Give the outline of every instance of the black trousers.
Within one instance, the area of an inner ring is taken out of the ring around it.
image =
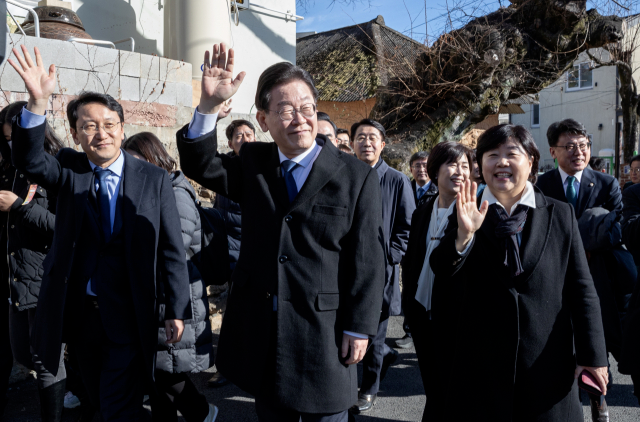
[[[279,408],[271,405],[272,401],[267,399],[261,399],[256,397],[255,401],[257,414],[259,422],[350,422],[354,420],[353,416],[349,414],[347,410],[333,414],[318,414],[302,413],[289,409]]]
[[[423,421],[432,420],[437,420],[428,418],[431,408],[438,399],[435,396],[439,386],[435,385],[435,380],[430,375],[430,367],[432,374],[434,361],[433,350],[436,346],[431,340],[432,323],[426,310],[421,304],[417,303],[412,305],[411,311],[413,316],[415,317],[412,321],[412,336],[413,340],[424,389],[427,398],[427,402],[423,414]],[[441,390],[443,385],[439,385]],[[440,407],[444,404],[439,403]]]
[[[384,357],[390,352],[390,348],[385,343],[388,324],[388,318],[379,323],[378,331],[376,335],[371,338],[371,344],[362,361],[363,365],[363,376],[360,390],[360,394],[374,395],[378,393],[380,384],[380,374]]]
[[[160,370],[155,370],[155,387],[150,395],[150,399],[152,411],[152,420],[155,422],[178,422],[177,411],[179,410],[186,422],[203,422],[209,413],[209,405],[205,396],[200,393],[189,378],[186,373],[170,373]]]
[[[13,365],[13,356],[11,346],[8,335],[4,335],[5,341],[0,346],[0,416],[1,418],[7,400],[5,399],[8,386],[8,382],[10,377]],[[9,322],[9,304],[6,298],[3,298],[0,302],[0,326],[5,327],[8,332]]]
[[[83,382],[93,407],[99,409],[103,422],[118,421],[137,421],[141,418],[143,399],[143,390],[146,380],[141,350],[139,344],[135,343],[118,344],[110,340],[106,335],[96,300],[87,295],[83,312],[82,330],[72,344],[73,353],[77,353],[78,365]]]

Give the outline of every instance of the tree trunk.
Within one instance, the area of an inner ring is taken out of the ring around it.
[[[632,68],[623,64],[617,66],[620,85],[619,91],[621,99],[621,105],[623,121],[623,143],[624,163],[629,163],[630,160],[638,150],[638,143],[640,132],[640,96],[638,95],[636,86],[633,80]]]
[[[616,16],[603,17],[595,10],[586,11],[586,1],[548,0],[513,0],[510,6],[474,20],[458,30],[445,34],[422,54],[415,64],[416,75],[410,80],[393,79],[386,87],[380,88],[376,105],[373,114],[387,129],[390,136],[383,154],[392,165],[406,163],[412,152],[429,149],[438,142],[461,139],[473,126],[491,114],[497,114],[503,101],[538,92],[562,76],[573,64],[580,52],[620,40],[622,36],[622,19]]]

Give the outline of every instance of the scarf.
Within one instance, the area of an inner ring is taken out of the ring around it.
[[[418,280],[418,284],[415,299],[424,306],[427,311],[431,311],[432,293],[435,276],[430,266],[430,256],[433,251],[440,243],[448,224],[448,220],[454,209],[455,200],[445,212],[440,221],[438,221],[438,203],[439,197],[436,195],[433,205],[427,236],[427,249],[422,269]]]
[[[529,206],[518,205],[510,217],[504,208],[497,204],[492,204],[488,209],[487,217],[491,225],[495,227],[495,236],[499,239],[503,239],[505,246],[505,256],[504,265],[508,267],[513,277],[520,275],[523,271],[520,256],[518,234],[522,232],[527,219]]]

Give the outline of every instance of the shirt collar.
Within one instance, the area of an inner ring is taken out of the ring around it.
[[[535,196],[535,192],[532,184],[527,180],[524,191],[520,200],[513,205],[509,213],[510,216],[519,204],[532,208],[536,208]],[[488,204],[491,205],[496,203],[504,208],[504,207],[491,192],[489,187],[484,189],[481,202],[488,201]]]
[[[311,162],[316,155],[311,153],[315,152],[318,148],[322,148],[314,141],[313,145],[308,149],[302,153],[295,157],[290,160],[296,163],[302,167],[307,167]],[[289,160],[281,151],[278,146],[278,152],[280,163]]]
[[[421,187],[419,186],[417,182],[415,183],[416,189],[416,194],[422,187],[424,190],[424,192],[427,192],[429,189],[431,182],[431,180],[429,180],[426,184]]]
[[[560,173],[563,185],[566,181],[566,180],[569,176],[566,172],[559,167],[558,168],[558,169]],[[581,178],[584,170],[577,172],[574,176],[579,184],[581,182]]]
[[[120,154],[119,156],[107,169],[119,177],[121,177],[122,172],[124,164],[124,155],[122,150],[120,150]],[[93,172],[97,166],[97,165],[92,162],[89,159],[89,163],[91,167],[91,168]]]

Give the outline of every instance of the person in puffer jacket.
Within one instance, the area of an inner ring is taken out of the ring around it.
[[[11,135],[13,118],[20,113],[27,103],[22,101],[8,105],[0,114],[0,121],[4,136],[0,138],[0,149],[3,159],[0,165],[0,256],[7,257],[0,262],[0,278],[4,296],[1,301],[0,312],[2,316],[0,320],[9,334],[0,349],[2,397],[6,391],[14,357],[22,365],[36,372],[37,376],[42,420],[46,422],[61,420],[65,392],[66,374],[62,352],[56,375],[46,370],[36,355],[32,355],[30,336],[35,317],[43,270],[42,264],[52,243],[54,230],[56,201],[54,197],[40,186],[33,184],[11,164]],[[54,156],[64,146],[47,123],[45,131],[45,151]],[[0,410],[0,416],[4,408],[4,404]]]
[[[158,336],[158,347],[155,376],[155,390],[150,395],[153,421],[177,421],[177,409],[187,422],[214,422],[218,413],[218,408],[208,403],[204,395],[199,392],[186,374],[203,372],[214,365],[213,340],[209,315],[208,301],[206,288],[196,264],[200,253],[202,240],[200,216],[196,206],[196,195],[193,188],[182,172],[175,170],[176,163],[167,152],[158,138],[148,131],[130,136],[121,147],[133,156],[165,169],[170,175],[179,213],[185,252],[188,266],[191,297],[192,319],[184,321],[184,333],[180,342],[170,345],[166,344],[166,336],[164,322],[164,293],[160,287],[157,293],[159,305]]]

